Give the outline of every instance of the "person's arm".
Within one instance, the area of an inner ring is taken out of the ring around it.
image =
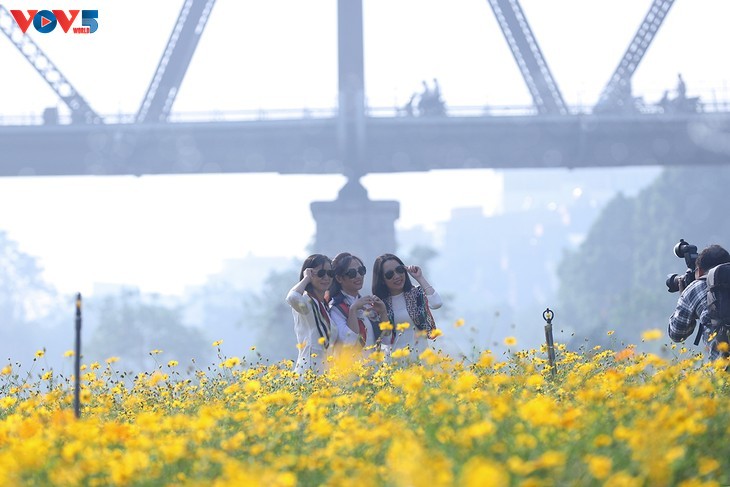
[[[313,272],[313,269],[309,268],[304,270],[304,277],[296,284],[291,288],[286,297],[286,302],[294,309],[301,314],[308,314],[309,310],[308,299],[303,295],[307,286],[311,281]]]
[[[697,316],[696,311],[701,300],[706,299],[706,287],[702,281],[695,281],[682,292],[679,298],[674,312],[670,317],[668,325],[668,334],[671,340],[675,342],[682,342],[694,332],[696,325]]]
[[[330,317],[337,327],[338,333],[338,341],[346,345],[352,345],[357,343],[359,334],[353,331],[349,326],[348,319],[339,307],[333,306],[330,312]]]
[[[423,274],[422,269],[418,266],[408,266],[407,269],[409,274],[416,280],[428,299],[429,307],[436,310],[442,306],[443,302],[440,296],[428,282]]]

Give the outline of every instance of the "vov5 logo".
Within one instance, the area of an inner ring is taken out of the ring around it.
[[[73,33],[78,34],[88,34],[96,32],[98,28],[98,10],[71,10],[67,11],[61,10],[29,10],[25,11],[19,10],[11,10],[11,14],[24,34],[32,24],[37,31],[41,33],[50,33],[59,25],[66,34],[69,31],[81,12],[81,27],[73,27]]]

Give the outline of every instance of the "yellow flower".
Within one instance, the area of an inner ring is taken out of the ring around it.
[[[225,368],[232,368],[239,364],[241,360],[237,357],[232,357],[227,359],[221,364],[220,365]]]
[[[261,388],[261,384],[259,381],[255,380],[251,380],[245,383],[244,389],[247,393],[251,393],[259,391]]]
[[[607,336],[610,336],[614,334],[616,332],[613,330],[611,330],[607,332]]]
[[[174,360],[170,360],[167,365],[169,366],[167,367],[176,367],[178,365],[178,361]]]
[[[390,322],[386,321],[385,322],[381,322],[379,326],[382,332],[383,331],[388,331],[393,330],[393,326]]]
[[[396,331],[403,331],[409,328],[410,327],[410,323],[406,322],[404,322],[396,325]]]
[[[251,351],[255,351],[256,350],[256,346],[251,346],[250,349]]]
[[[508,346],[513,346],[517,344],[517,341],[515,337],[511,336],[504,338],[504,344]]]
[[[0,372],[1,375],[10,375],[12,372],[12,367],[9,363],[7,366],[3,367],[1,371]]]
[[[459,319],[458,318],[454,324],[454,326],[457,328],[462,327],[466,321],[462,318]]]
[[[162,353],[162,350],[156,349],[151,351],[150,350],[150,355],[157,355]]]
[[[392,352],[391,355],[392,358],[399,358],[406,357],[410,354],[410,350],[407,346],[403,348],[399,349]]]
[[[643,341],[651,341],[660,339],[663,335],[662,331],[658,329],[652,329],[650,330],[646,330],[646,331],[642,333],[641,337]]]
[[[494,360],[493,356],[489,350],[486,350],[481,353],[478,361],[477,364],[480,367],[489,367],[493,364]]]
[[[67,350],[67,351],[63,353],[65,354],[62,356],[67,357],[73,357],[75,354],[76,353],[72,350]]]
[[[506,487],[510,485],[510,475],[507,469],[502,465],[492,460],[482,457],[473,457],[467,461],[462,470],[460,485],[467,487],[481,487],[485,486],[496,487]]]
[[[601,455],[589,455],[584,459],[588,465],[588,468],[592,476],[600,480],[607,478],[612,470],[612,458]]]
[[[717,344],[717,350],[724,353],[730,351],[730,344],[729,344],[726,342],[721,342]]]
[[[217,340],[212,343],[213,346],[216,347],[220,346],[223,342],[223,340]]]
[[[430,338],[436,338],[442,335],[443,335],[443,333],[441,329],[435,328],[430,333]]]
[[[14,405],[17,401],[17,397],[6,396],[1,398],[0,399],[0,407],[5,409],[9,408]]]
[[[119,361],[119,357],[114,356],[106,359],[106,363],[109,364],[111,364]]]
[[[44,356],[45,354],[45,350],[39,350],[35,352],[35,356],[36,358],[40,358]]]
[[[320,337],[318,340],[318,342],[320,345],[324,345],[326,341],[325,337]]]
[[[700,458],[698,468],[700,475],[707,475],[720,468],[720,464],[717,460],[710,458]]]
[[[304,349],[306,345],[306,341],[304,341],[300,343],[297,343],[296,347],[300,350]]]

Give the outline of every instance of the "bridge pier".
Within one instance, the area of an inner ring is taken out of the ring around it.
[[[378,255],[388,252],[396,253],[395,222],[399,217],[399,201],[374,201],[369,199],[367,192],[358,179],[351,178],[341,189],[336,200],[311,202],[311,210],[316,223],[315,252],[323,253],[331,258],[340,252],[347,251],[363,259],[368,271],[362,293],[370,294],[369,280],[373,262]]]

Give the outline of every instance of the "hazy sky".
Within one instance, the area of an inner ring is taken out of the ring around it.
[[[286,176],[259,174],[185,176],[26,178],[0,178],[0,225],[26,252],[39,257],[49,280],[65,292],[90,292],[94,282],[132,283],[149,292],[180,293],[186,284],[202,283],[207,275],[219,270],[222,260],[248,254],[302,257],[315,229],[309,209],[311,200],[333,200],[345,179],[340,176]],[[271,0],[256,2],[217,0],[173,109],[180,112],[288,108],[334,108],[337,94],[336,0]],[[486,0],[364,0],[366,93],[371,107],[401,106],[425,79],[438,78],[448,106],[529,105],[528,92]],[[60,0],[0,0],[7,9],[99,9],[99,30],[94,35],[29,34],[98,113],[134,113],[138,109],[179,12],[182,0],[117,0],[64,2]],[[594,104],[651,4],[651,0],[522,0],[523,8],[560,89],[568,104]],[[725,52],[730,42],[730,3],[726,0],[677,0],[634,77],[634,93],[656,102],[665,89],[674,89],[677,72],[683,73],[690,95],[730,100],[730,75]],[[499,175],[485,170],[366,176],[363,181],[372,199],[401,199],[400,228],[447,220],[451,207],[482,206],[488,213],[498,204],[501,188]],[[38,116],[46,106],[60,106],[57,97],[5,36],[0,35],[0,116]],[[422,197],[426,194],[439,194],[439,199]]]

